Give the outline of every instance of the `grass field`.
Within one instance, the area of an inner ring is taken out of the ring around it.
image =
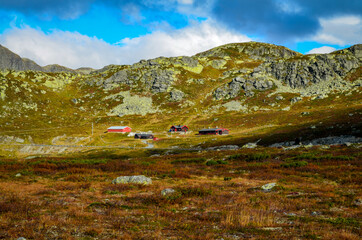
[[[149,150],[96,150],[75,154],[69,154],[62,157],[41,157],[30,159],[2,159],[0,165],[0,239],[14,239],[21,236],[30,239],[244,239],[358,239],[361,234],[361,150],[355,147],[333,146],[326,149],[317,147],[286,150],[271,148],[263,148],[232,151],[212,151],[176,152],[153,149]],[[153,179],[152,185],[142,185],[110,184],[113,178],[128,175],[144,175]],[[277,184],[271,191],[265,192],[260,188],[265,184],[273,182]],[[172,188],[176,191],[172,195],[162,196],[160,191],[166,188]]]

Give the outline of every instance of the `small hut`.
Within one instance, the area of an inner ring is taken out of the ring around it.
[[[210,129],[205,129],[199,130],[199,135],[224,135],[229,134],[229,130],[225,128],[208,128]]]
[[[155,138],[153,134],[145,133],[136,133],[134,137],[136,139],[153,139]]]

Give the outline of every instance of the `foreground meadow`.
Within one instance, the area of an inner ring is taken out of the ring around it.
[[[361,152],[359,146],[332,146],[327,148],[315,147],[286,150],[274,148],[266,148],[220,151],[179,151],[153,150],[92,151],[60,157],[45,157],[14,159],[1,159],[0,164],[0,239],[15,239],[22,237],[29,239],[244,239],[358,239],[361,234],[361,206],[362,202],[361,181]],[[153,179],[151,185],[125,184],[110,184],[117,176],[144,175]],[[271,190],[264,190],[260,187],[269,183],[277,183]],[[167,188],[172,188],[175,192],[164,196],[160,192]]]

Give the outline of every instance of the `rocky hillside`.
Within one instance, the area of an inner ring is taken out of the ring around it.
[[[0,69],[3,70],[10,69],[18,71],[33,70],[38,71],[42,71],[42,68],[37,64],[31,60],[24,58],[24,59],[12,52],[8,49],[0,45]]]
[[[38,65],[38,64],[31,60],[26,58],[22,58],[18,55],[12,52],[4,46],[0,45],[0,70],[6,70],[25,71],[32,70],[32,71],[55,72],[74,72],[72,73],[79,72],[83,73],[85,69],[87,71],[84,73],[88,73],[93,69],[87,68],[82,68],[75,70],[62,66],[55,64],[49,65],[42,67]]]
[[[0,47],[0,68],[3,69],[0,75],[0,127],[3,132],[41,129],[36,134],[43,137],[58,136],[62,133],[80,133],[93,121],[100,130],[111,124],[126,124],[141,130],[164,131],[170,124],[177,123],[191,124],[196,128],[221,125],[232,129],[236,132],[262,125],[278,125],[289,124],[287,115],[298,111],[310,113],[318,109],[336,108],[334,109],[351,108],[359,113],[361,109],[361,90],[362,79],[361,75],[362,45],[356,45],[346,49],[328,54],[319,54],[303,55],[283,47],[264,43],[251,42],[224,45],[190,57],[185,56],[168,58],[162,57],[141,61],[132,65],[110,65],[98,70],[81,69],[77,72],[57,65],[42,67],[31,61],[21,58],[4,47]],[[250,123],[245,118],[251,119],[260,116],[260,120]],[[49,128],[56,129],[49,134],[41,131]],[[296,122],[300,122],[299,113],[294,117]],[[268,117],[276,116],[270,123]],[[307,121],[312,122],[313,117]]]

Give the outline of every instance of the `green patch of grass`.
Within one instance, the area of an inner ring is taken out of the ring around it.
[[[249,162],[254,161],[262,161],[271,157],[270,154],[266,153],[254,153],[250,154],[238,154],[232,155],[228,157],[228,160],[241,160]]]
[[[360,228],[361,226],[361,221],[357,219],[353,218],[345,218],[341,217],[333,218],[317,218],[301,216],[292,216],[288,218],[292,220],[299,220],[299,221],[307,223],[312,222],[327,223],[332,225],[338,228],[351,227],[356,228]]]
[[[358,220],[353,218],[347,218],[337,217],[339,218],[325,219],[321,220],[331,224],[335,226],[347,226],[354,227],[358,228],[361,227],[361,221]]]
[[[269,162],[258,162],[254,163],[250,163],[246,165],[249,167],[261,167],[266,166],[270,164]]]
[[[182,196],[187,197],[203,197],[208,196],[212,194],[212,190],[204,187],[202,186],[197,186],[195,187],[184,187],[176,188],[176,191],[180,192]]]
[[[0,162],[0,166],[3,165],[13,165],[17,163],[16,161],[10,160],[1,160]]]
[[[115,159],[124,160],[129,158],[129,156],[125,155],[121,155],[117,154],[112,151],[108,150],[102,150],[104,151],[99,151],[90,153],[86,155],[86,158],[89,159]]]
[[[304,161],[296,161],[292,162],[284,163],[280,164],[281,167],[287,168],[291,168],[300,167],[307,166],[308,164],[308,162]]]
[[[316,153],[303,153],[301,154],[291,158],[286,159],[286,161],[295,160],[312,160],[316,161],[325,160],[338,160],[345,161],[354,160],[354,158],[353,156],[349,156],[343,155],[335,156],[331,154],[328,154],[319,156],[318,157]]]
[[[206,164],[207,166],[220,165],[228,164],[228,162],[223,160],[210,160],[206,162]]]
[[[206,161],[206,158],[192,158],[188,159],[183,159],[175,160],[171,161],[171,164],[189,164],[198,163],[202,163]]]
[[[97,159],[79,158],[76,158],[72,159],[42,159],[34,161],[28,162],[27,161],[27,165],[32,166],[44,164],[50,164],[61,165],[68,164],[73,165],[71,164],[91,165],[104,164],[108,162],[108,160],[104,159]]]
[[[113,195],[117,194],[121,194],[122,193],[116,190],[107,190],[103,193]]]

